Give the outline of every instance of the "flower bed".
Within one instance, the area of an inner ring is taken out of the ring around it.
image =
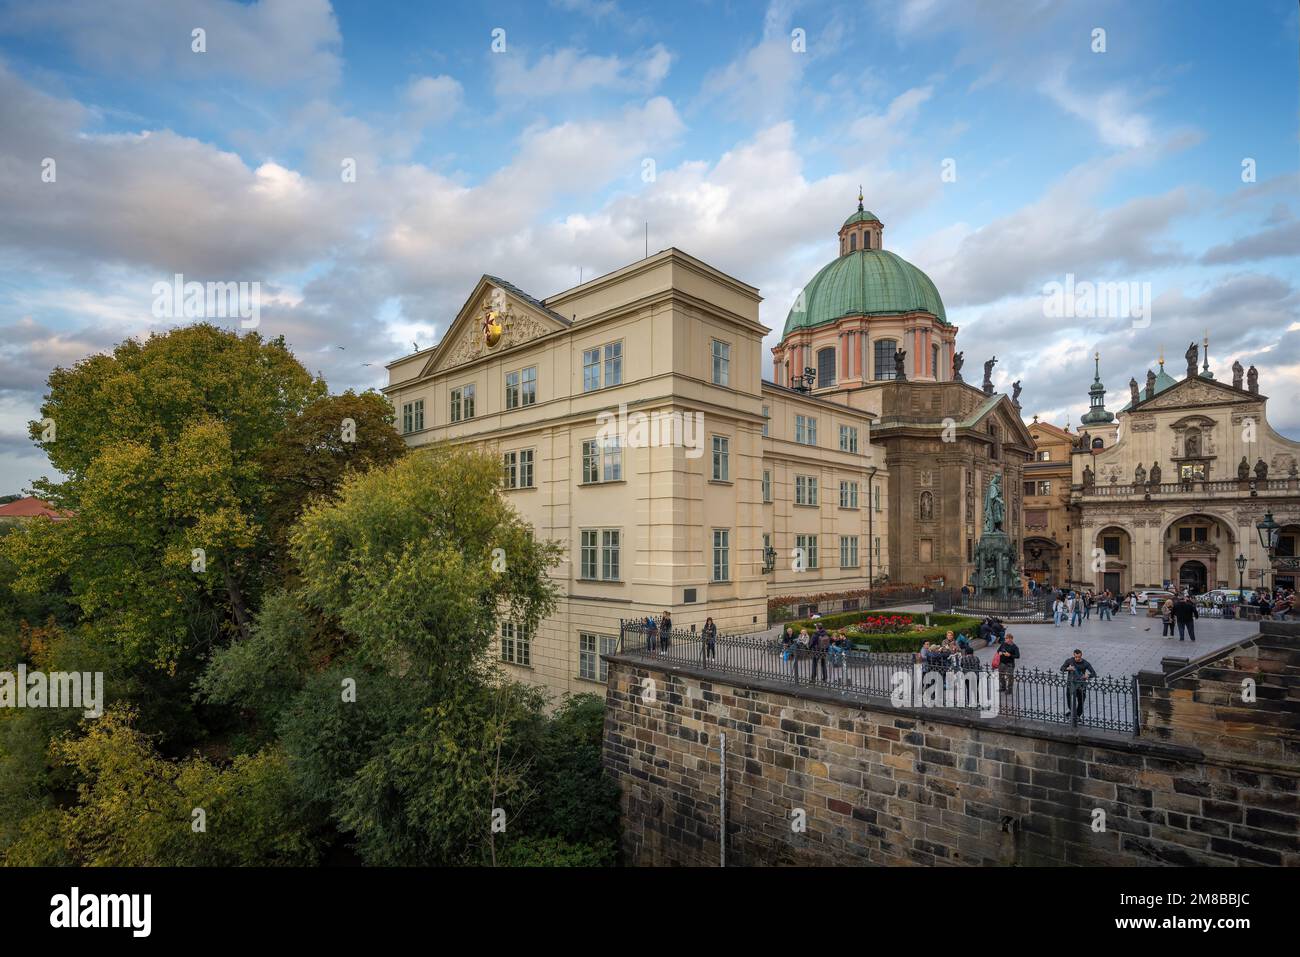
[[[977,636],[981,618],[946,614],[929,614],[930,627],[925,626],[925,613],[894,613],[874,611],[854,611],[811,620],[788,622],[797,634],[803,627],[812,632],[818,624],[824,624],[829,631],[842,631],[859,651],[909,653],[919,651],[925,641],[941,640],[949,630],[973,639]],[[876,630],[866,630],[858,626],[874,622],[898,622],[887,628],[882,625]]]

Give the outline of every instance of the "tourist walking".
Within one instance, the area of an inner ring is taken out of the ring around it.
[[[707,617],[704,625],[702,631],[704,646],[704,657],[708,659],[712,659],[716,660],[716,646],[717,630],[716,625],[711,617]]]
[[[1174,634],[1174,620],[1172,612],[1174,603],[1172,598],[1166,598],[1161,606],[1162,626],[1162,637],[1168,637],[1172,638]]]
[[[1179,642],[1183,641],[1185,632],[1193,643],[1196,639],[1194,620],[1200,616],[1194,602],[1186,596],[1182,596],[1179,600],[1172,605],[1171,612],[1178,625]]]
[[[1000,642],[994,657],[995,661],[993,667],[998,673],[1000,691],[1008,695],[1012,693],[1014,684],[1014,672],[1017,660],[1020,656],[1020,650],[1012,634],[1007,633]]]
[[[1082,627],[1083,611],[1083,600],[1082,595],[1075,595],[1072,599],[1072,613],[1070,627]]]
[[[1066,659],[1060,669],[1067,677],[1067,709],[1065,713],[1076,721],[1083,716],[1086,693],[1086,680],[1098,677],[1091,664],[1085,659],[1080,649],[1075,649],[1070,657]]]
[[[1129,603],[1130,615],[1135,616],[1137,615],[1137,608],[1138,600],[1135,592],[1129,594]]]
[[[1112,599],[1111,593],[1107,590],[1102,593],[1098,602],[1099,614],[1099,620],[1113,620],[1111,603]]]
[[[1065,603],[1059,596],[1054,599],[1053,605],[1054,621],[1055,627],[1059,628],[1061,622],[1065,611]]]

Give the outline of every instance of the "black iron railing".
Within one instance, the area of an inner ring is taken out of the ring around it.
[[[822,650],[782,645],[779,640],[753,636],[718,636],[711,640],[698,631],[646,629],[640,621],[622,622],[618,652],[666,666],[689,665],[724,674],[783,682],[794,688],[811,687],[827,689],[851,699],[887,699],[906,707],[937,707],[990,717],[995,716],[1058,725],[1135,734],[1139,732],[1137,678],[1101,676],[1078,682],[1063,673],[1023,667],[998,672],[983,664],[964,668],[945,662],[922,663],[911,653],[891,654],[835,649]]]

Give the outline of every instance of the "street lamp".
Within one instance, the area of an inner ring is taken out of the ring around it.
[[[1275,521],[1269,509],[1261,521],[1256,524],[1258,534],[1261,545],[1267,553],[1269,568],[1272,569],[1279,532],[1281,527]]]
[[[867,548],[868,556],[868,592],[867,597],[868,607],[870,607],[872,598],[872,591],[874,584],[874,565],[873,558],[874,536],[874,513],[873,480],[877,470],[877,466],[872,466],[867,469],[868,482],[867,486],[868,536]]]
[[[1247,558],[1241,552],[1234,561],[1239,572],[1239,602],[1243,607],[1246,602],[1244,594],[1244,570],[1247,563]]]

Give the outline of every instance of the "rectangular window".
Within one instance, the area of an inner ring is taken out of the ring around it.
[[[505,380],[505,409],[510,410],[520,407],[520,373],[517,371],[506,373]]]
[[[530,367],[522,370],[521,383],[521,405],[526,406],[535,404],[537,400],[537,367]]]
[[[896,376],[896,365],[894,357],[897,346],[896,340],[877,340],[874,344],[874,380],[893,380]]]
[[[1197,542],[1206,542],[1208,539],[1208,528],[1204,527],[1195,527],[1195,536],[1194,540]]]
[[[840,566],[846,568],[859,567],[858,551],[859,541],[857,536],[840,536]]]
[[[729,481],[729,441],[727,437],[714,435],[712,439],[712,476],[714,481]]]
[[[598,552],[599,530],[586,529],[581,531],[581,559],[580,578],[588,580],[598,580]]]
[[[534,488],[534,450],[527,449],[504,453],[504,486],[508,489]]]
[[[621,463],[621,449],[618,436],[611,436],[602,443],[600,439],[584,440],[582,444],[582,483],[589,484],[622,480]]]
[[[1023,484],[1023,494],[1026,496],[1034,496],[1036,487],[1035,482],[1031,481],[1025,481]]]
[[[450,399],[450,418],[452,422],[457,422],[475,417],[475,387],[472,383],[452,389]]]
[[[858,432],[857,428],[849,426],[841,425],[839,429],[840,443],[840,450],[853,453],[858,453]]]
[[[604,371],[606,387],[622,384],[622,342],[605,344],[604,349]]]
[[[799,475],[796,479],[796,488],[795,505],[802,505],[814,506],[818,505],[817,496],[818,491],[817,486],[818,481],[816,477]]]
[[[800,444],[817,445],[817,421],[815,417],[796,415],[796,432],[795,441]]]
[[[858,493],[859,487],[857,481],[840,481],[840,508],[858,508]]]
[[[601,367],[600,358],[601,352],[599,348],[594,348],[583,351],[583,392],[593,391],[601,388]]]
[[[424,430],[424,404],[422,399],[403,404],[403,433],[409,433]]]
[[[772,503],[772,479],[770,470],[764,470],[762,480],[762,501],[765,503]]]
[[[614,653],[618,642],[615,638],[585,633],[580,633],[579,676],[585,679],[604,682],[607,678],[607,663],[600,656]]]
[[[796,548],[802,550],[806,569],[811,570],[818,568],[818,535],[795,535]]]
[[[873,487],[873,509],[876,513],[881,511],[881,489],[878,485]]]
[[[616,529],[603,529],[601,533],[601,576],[604,581],[616,581],[620,579],[620,544],[621,532]]]
[[[502,621],[501,626],[500,644],[501,650],[501,659],[506,662],[518,665],[531,666],[531,632],[525,625]]]
[[[713,582],[719,582],[729,581],[729,529],[713,529]]]
[[[716,340],[712,340],[711,350],[712,360],[712,380],[715,385],[729,386],[730,344]]]
[[[1051,461],[1051,454],[1049,450],[1044,451],[1039,451],[1037,454],[1037,459],[1040,461]]]
[[[765,405],[762,408],[763,421],[761,434],[765,437],[769,436],[769,428],[771,415],[769,406]]]
[[[609,437],[602,449],[602,480],[608,482],[621,480],[621,449],[619,437],[617,435]]]
[[[1104,554],[1110,556],[1119,557],[1121,553],[1120,550],[1120,538],[1116,536],[1107,536],[1103,538],[1103,546]]]
[[[876,561],[879,561],[881,553],[881,540],[879,536],[874,539],[874,557]]]
[[[1041,496],[1046,496],[1051,494],[1051,481],[1043,480],[1037,483],[1037,494]]]

